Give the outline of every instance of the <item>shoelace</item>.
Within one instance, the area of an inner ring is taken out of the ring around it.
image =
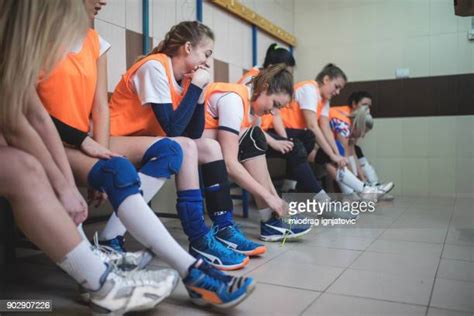
[[[212,277],[220,280],[224,282],[228,282],[231,281],[233,277],[229,275],[227,275],[214,268],[203,260],[199,267],[203,272]]]
[[[93,239],[94,245],[95,248],[102,258],[106,258],[107,261],[115,261],[114,263],[116,266],[121,264],[125,262],[125,254],[119,252],[113,248],[108,246],[102,245],[99,244],[98,232],[95,232]]]
[[[220,243],[216,241],[215,237],[213,236],[215,235],[214,228],[212,228],[213,230],[212,237],[211,235],[209,239],[208,237],[208,247],[214,249],[216,249],[218,252],[223,254],[235,256],[237,254]]]
[[[150,271],[135,270],[131,271],[123,271],[115,266],[109,275],[117,284],[122,285],[129,287],[147,285],[156,284],[153,278],[150,278]]]
[[[291,231],[292,227],[292,225],[290,221],[289,223],[289,229],[286,230],[284,234],[284,237],[280,246],[280,247],[284,247],[284,246],[286,242],[287,238],[289,235],[290,234],[289,231]],[[282,219],[281,219],[282,221],[284,220]]]

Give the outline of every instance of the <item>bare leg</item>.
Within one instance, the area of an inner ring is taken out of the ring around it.
[[[218,160],[222,160],[223,157],[220,145],[217,141],[212,139],[206,138],[195,139],[194,141],[196,144],[198,152],[198,160],[200,165]]]
[[[41,249],[56,263],[60,260],[81,242],[81,238],[74,224],[57,198],[40,163],[32,156],[19,150],[7,147],[0,147],[0,161],[9,161],[8,165],[4,164],[0,166],[0,188],[0,195],[8,199],[12,207],[16,223],[29,239]]]
[[[266,160],[266,157],[262,155],[253,159],[248,160],[242,163],[245,168],[253,177],[253,178],[268,190],[277,196],[276,191],[274,187],[270,177]],[[268,205],[261,199],[255,196],[255,200],[258,208],[261,209],[268,207]]]

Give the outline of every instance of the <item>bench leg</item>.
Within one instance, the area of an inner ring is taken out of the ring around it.
[[[248,218],[249,202],[249,194],[246,190],[242,189],[242,202],[243,216],[244,218]]]

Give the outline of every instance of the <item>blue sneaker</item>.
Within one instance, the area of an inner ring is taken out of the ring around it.
[[[108,247],[119,253],[123,253],[127,252],[124,246],[124,242],[125,242],[124,236],[117,235],[115,238],[108,240],[99,240],[99,245]]]
[[[261,222],[261,228],[260,239],[264,241],[280,241],[285,239],[290,240],[298,238],[306,234],[311,230],[312,226],[308,224],[292,224],[290,220],[295,218],[294,216],[284,220],[280,218],[274,216],[265,222]]]
[[[215,267],[221,270],[235,270],[243,268],[249,261],[249,257],[234,251],[224,246],[222,243],[218,242],[214,236],[214,231],[211,229],[208,233],[190,244],[189,251],[190,254],[197,258],[202,258]]]
[[[252,241],[246,238],[242,232],[235,226],[231,225],[217,231],[215,235],[216,239],[234,251],[242,254],[248,256],[255,256],[263,254],[266,252],[266,246]]]
[[[204,306],[211,305],[220,309],[225,309],[233,307],[237,305],[247,298],[251,294],[255,287],[255,282],[253,278],[237,277],[233,277],[225,274],[217,270],[199,258],[188,270],[188,275],[182,280],[190,296],[192,302],[200,306]]]

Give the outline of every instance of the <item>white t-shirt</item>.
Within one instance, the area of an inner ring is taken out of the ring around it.
[[[108,42],[99,35],[99,56],[101,56],[109,50],[111,46]],[[76,54],[80,52],[82,48],[83,44],[83,40],[80,41],[74,44],[70,52]]]
[[[249,113],[245,114],[244,111],[244,107],[242,98],[236,93],[232,92],[225,92],[221,93],[216,93],[212,94],[208,101],[207,106],[207,111],[213,118],[218,119],[219,124],[219,129],[227,130],[236,134],[239,135],[240,131],[240,127],[245,115],[249,115]]]
[[[142,65],[131,77],[131,81],[134,89],[138,96],[142,105],[149,103],[155,103],[159,104],[166,103],[172,103],[170,88],[170,84],[166,72],[165,67],[159,62],[155,60],[149,60]],[[172,83],[175,89],[180,93],[182,93],[183,89],[181,85],[179,85],[172,72]],[[171,61],[168,57],[169,65],[171,69]]]
[[[319,92],[316,87],[312,84],[306,84],[296,90],[295,95],[295,99],[299,105],[301,110],[308,110],[317,113],[317,107],[320,101],[321,97]],[[329,100],[324,105],[321,111],[321,116],[329,117]]]

